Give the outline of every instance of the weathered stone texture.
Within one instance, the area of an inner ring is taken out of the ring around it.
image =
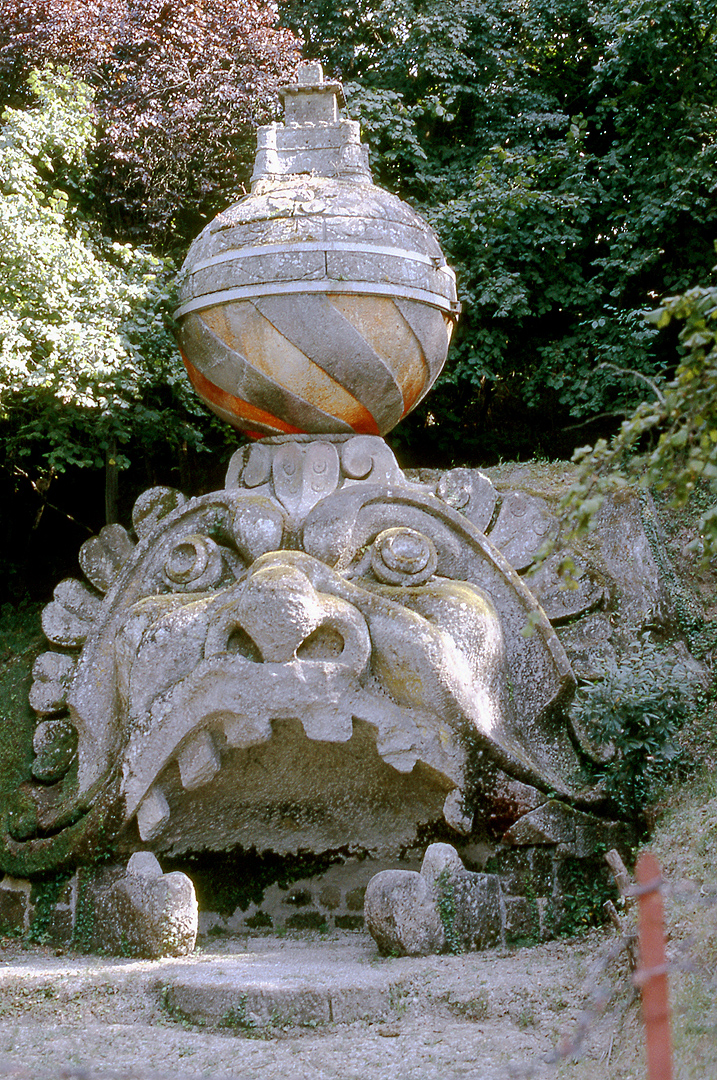
[[[30,905],[30,884],[25,881],[19,881],[6,875],[0,883],[0,930],[15,932],[25,932],[29,927]]]
[[[383,871],[371,880],[366,890],[364,912],[367,927],[383,954],[415,955],[486,948],[499,942],[504,932],[504,918],[500,882],[496,875],[472,873],[465,870],[455,848],[441,843],[429,845],[420,872],[396,870]]]
[[[366,890],[364,913],[367,927],[383,954],[410,955],[423,955],[446,950],[446,937],[433,890],[422,874],[412,871],[388,870],[381,872],[373,878]]]
[[[102,874],[85,876],[82,888],[82,906],[77,915],[83,927],[81,944],[92,949],[123,955],[154,957],[186,955],[194,950],[198,925],[198,910],[193,884],[185,874],[178,872],[163,874],[158,860],[150,852],[135,852],[125,870],[114,867]]]

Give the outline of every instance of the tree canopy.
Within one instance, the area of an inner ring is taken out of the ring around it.
[[[93,184],[90,157],[95,139],[90,89],[65,70],[49,70],[31,76],[30,87],[37,100],[35,108],[5,110],[0,128],[0,464],[4,477],[2,496],[13,490],[13,511],[3,515],[3,543],[19,553],[27,541],[24,509],[30,531],[62,474],[84,470],[106,471],[109,479],[142,455],[162,457],[171,446],[174,454],[203,446],[205,435],[218,426],[207,417],[189,387],[169,323],[175,266],[141,248],[111,240],[82,212],[83,194]],[[39,499],[22,499],[20,492],[29,485]],[[112,518],[117,508],[109,502],[106,511]],[[87,517],[97,519],[89,505]]]
[[[305,39],[305,51],[346,81],[350,110],[362,120],[378,179],[412,202],[432,222],[457,273],[465,311],[450,370],[403,435],[436,459],[482,462],[531,453],[566,456],[587,437],[613,431],[641,398],[642,384],[629,371],[660,378],[674,370],[676,337],[644,322],[643,313],[659,299],[709,279],[717,220],[717,195],[714,180],[717,151],[717,2],[713,0],[548,0],[360,0],[350,7],[332,0],[281,0],[284,22]]]
[[[16,105],[28,100],[25,81],[31,70],[47,62],[66,65],[93,88],[99,136],[94,151],[94,212],[114,236],[156,245],[163,251],[182,252],[207,220],[245,190],[254,150],[254,129],[278,115],[278,84],[294,71],[299,58],[298,43],[289,30],[277,28],[275,5],[261,0],[0,0],[0,73],[8,102]]]
[[[587,446],[576,451],[575,458],[580,464],[578,477],[564,502],[566,529],[579,533],[589,530],[607,491],[630,480],[669,493],[672,504],[681,508],[699,489],[707,494],[699,524],[701,554],[708,559],[717,555],[717,341],[717,287],[695,287],[678,296],[665,298],[661,307],[648,314],[649,320],[659,327],[667,327],[675,320],[681,327],[679,335],[681,355],[674,377],[661,387],[650,381],[646,398],[622,424],[613,440],[600,439],[594,447]]]
[[[88,158],[94,139],[90,89],[65,72],[50,71],[30,77],[37,108],[5,111],[0,130],[0,423],[0,463],[11,472],[48,479],[70,467],[104,467],[107,453],[113,448],[116,468],[127,464],[121,447],[142,444],[146,450],[160,437],[166,441],[200,441],[201,410],[187,386],[177,348],[166,322],[166,304],[170,297],[173,267],[143,249],[107,239],[68,197],[67,187],[79,193],[92,178]]]
[[[350,114],[361,121],[376,180],[414,205],[432,223],[457,274],[464,311],[447,371],[425,403],[389,437],[406,463],[487,465],[507,457],[568,457],[580,445],[609,437],[647,394],[649,401],[614,453],[660,446],[659,431],[681,440],[675,419],[697,385],[703,401],[712,401],[711,345],[698,372],[679,360],[676,297],[691,295],[692,313],[709,304],[713,241],[717,235],[717,0],[358,0],[352,5],[322,0],[0,0],[0,74],[3,106],[0,318],[0,464],[11,487],[24,472],[37,492],[62,470],[168,460],[151,478],[187,485],[186,452],[210,439],[226,454],[225,438],[188,394],[168,327],[172,269],[205,221],[245,189],[257,125],[277,115],[277,86],[292,75],[301,50],[344,81]],[[705,477],[712,466],[712,413],[702,409],[683,445],[702,447]],[[585,474],[586,491],[615,461],[605,441]],[[643,318],[664,297],[673,297],[656,323]],[[678,413],[664,409],[682,386]],[[54,69],[31,75],[47,61]]]
[[[278,84],[295,71],[299,45],[289,30],[278,28],[275,6],[258,0],[81,0],[0,0],[0,186],[0,499],[12,507],[0,531],[0,594],[12,586],[13,574],[43,543],[54,550],[58,524],[69,531],[68,545],[77,548],[77,539],[117,515],[117,472],[127,470],[120,494],[124,515],[143,486],[163,481],[197,489],[223,470],[229,437],[191,394],[171,331],[172,292],[178,259],[206,220],[243,192],[253,154],[255,127],[278,114]],[[219,461],[203,463],[196,453],[211,444]]]

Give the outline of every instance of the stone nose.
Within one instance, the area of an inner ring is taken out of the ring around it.
[[[236,612],[242,627],[256,644],[265,662],[287,662],[293,659],[301,645],[318,627],[324,619],[326,612],[310,582],[301,572],[290,566],[276,565],[256,570],[249,579],[238,603]]]
[[[217,638],[217,626],[212,637],[218,639],[211,651],[232,651],[231,642],[240,635],[248,637],[259,653],[254,657],[268,663],[286,663],[296,659],[335,662],[359,672],[365,668],[371,652],[369,632],[365,620],[359,611],[347,602],[316,590],[307,576],[296,567],[284,562],[256,568],[246,581],[231,610],[222,620],[223,627]],[[217,648],[220,638],[225,642]]]

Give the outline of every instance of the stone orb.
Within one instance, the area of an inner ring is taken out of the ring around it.
[[[252,437],[302,433],[342,433],[385,434],[425,396],[443,367],[458,310],[454,277],[429,226],[400,199],[372,185],[318,176],[294,176],[255,183],[253,192],[226,210],[204,229],[188,252],[180,296],[180,345],[190,379],[201,399],[220,417]]]

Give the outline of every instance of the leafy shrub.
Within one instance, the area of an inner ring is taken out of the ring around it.
[[[605,748],[607,761],[596,768],[597,777],[602,781],[605,792],[624,816],[639,819],[679,757],[678,733],[690,711],[691,702],[690,683],[683,666],[669,657],[646,635],[641,635],[622,659],[607,666],[603,679],[581,686],[572,709],[577,723],[588,731],[597,744]]]
[[[571,936],[582,934],[595,927],[601,926],[606,920],[604,905],[607,900],[615,901],[617,897],[617,889],[604,861],[604,848],[601,844],[596,851],[596,856],[591,859],[568,857],[562,865],[561,909],[557,928],[562,935]]]
[[[645,395],[646,378],[660,387],[674,372],[675,327],[660,333],[639,314],[662,297],[708,281],[717,226],[714,179],[717,156],[717,25],[713,0],[392,0],[280,0],[281,19],[304,41],[304,56],[318,58],[344,80],[351,114],[362,123],[377,180],[411,202],[432,224],[457,275],[464,309],[452,347],[453,363],[429,398],[400,425],[397,437],[415,465],[484,464],[536,452],[569,457],[576,445],[610,435]]]
[[[37,105],[25,110],[4,110],[0,126],[0,234],[3,240],[0,256],[0,418],[4,453],[13,461],[29,458],[35,445],[41,445],[44,467],[60,472],[72,465],[101,467],[110,442],[122,444],[129,440],[148,389],[162,382],[178,386],[189,404],[181,360],[164,317],[171,300],[170,265],[135,247],[110,242],[76,210],[67,188],[91,185],[88,162],[95,138],[90,90],[67,72],[48,69],[29,80]]]
[[[94,163],[95,198],[90,207],[114,239],[152,241],[165,251],[184,247],[215,212],[240,194],[249,177],[256,125],[273,119],[278,105],[278,85],[293,71],[299,58],[298,43],[290,32],[276,28],[276,4],[257,0],[85,0],[0,0],[0,96],[5,104],[24,104],[27,99],[23,84],[32,69],[47,63],[64,64],[93,88],[98,134]]]

